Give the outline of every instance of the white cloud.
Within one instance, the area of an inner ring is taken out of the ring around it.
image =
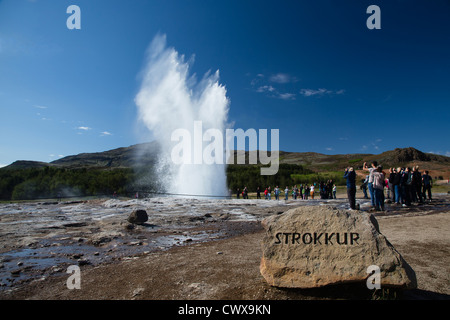
[[[450,157],[450,151],[446,151],[445,153],[440,151],[430,151],[426,152],[429,153],[439,155],[446,155],[444,156]]]
[[[318,89],[301,89],[300,92],[303,96],[308,97],[318,95],[320,96],[325,95],[331,95],[333,94],[340,95],[342,94],[346,91],[342,89],[336,91],[330,90],[324,88],[320,88]]]
[[[103,131],[102,133],[101,131],[101,136],[109,136],[113,134],[107,131]]]
[[[320,89],[316,90],[310,89],[301,89],[300,92],[302,95],[307,97],[311,96],[324,94],[326,91],[326,89]]]
[[[272,86],[268,85],[263,85],[265,86],[261,86],[256,89],[257,92],[274,92],[275,90],[276,89]]]
[[[294,100],[296,95],[293,93],[282,93],[271,85],[261,85],[263,86],[259,86],[256,90],[256,92],[261,93],[265,93],[269,96],[274,98],[278,98],[284,100]]]
[[[280,99],[287,100],[294,100],[296,95],[292,93],[279,93],[278,96]]]
[[[331,147],[324,148],[328,151],[330,151],[335,150]]]
[[[47,106],[37,105],[33,105],[33,107],[40,109],[47,109],[48,107]]]
[[[7,166],[7,164],[4,164],[0,163],[0,168]]]
[[[297,81],[298,80],[294,77],[284,73],[278,73],[271,76],[270,76],[269,80],[272,82],[282,84],[293,82]]]
[[[251,80],[251,85],[257,93],[265,93],[268,97],[275,98],[285,100],[295,100],[296,94],[289,92],[283,92],[283,90],[279,88],[281,85],[289,83],[296,82],[297,78],[288,74],[284,73],[278,73],[267,77],[263,74],[257,74],[255,78]]]
[[[86,126],[81,126],[76,129],[81,130],[87,131],[92,129],[91,128]]]

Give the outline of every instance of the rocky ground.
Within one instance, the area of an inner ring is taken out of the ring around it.
[[[265,217],[283,212],[297,205],[333,205],[343,208],[347,205],[345,197],[335,200],[294,201],[236,200],[222,200],[206,201],[191,199],[168,200],[162,199],[138,200],[97,200],[85,202],[4,204],[0,211],[0,272],[1,278],[0,299],[102,299],[193,300],[204,299],[275,300],[298,299],[365,299],[378,298],[362,284],[343,285],[307,290],[274,288],[268,285],[259,272],[263,232],[260,221]],[[399,292],[383,292],[390,298],[415,299],[450,299],[450,197],[441,194],[431,204],[402,208],[387,205],[388,212],[375,213],[380,226],[380,230],[416,271],[419,289]],[[68,290],[66,269],[71,265],[79,265],[81,270],[81,289]],[[131,227],[126,220],[131,210],[143,207],[149,214],[149,220],[144,225]],[[368,210],[367,201],[359,200],[362,210]]]

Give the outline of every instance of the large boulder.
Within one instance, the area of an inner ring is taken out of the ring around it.
[[[148,216],[146,211],[142,209],[140,209],[132,211],[128,218],[128,222],[135,224],[142,224],[148,221]]]
[[[409,288],[417,288],[417,283],[415,273],[387,239],[380,233],[377,221],[373,215],[359,211],[348,211],[326,206],[305,206],[292,209],[282,214],[269,217],[262,221],[266,231],[262,244],[263,255],[260,266],[260,272],[269,284],[280,287],[297,288],[312,288],[328,285],[364,281],[369,277],[368,268],[374,265],[379,267],[380,273],[381,286]]]

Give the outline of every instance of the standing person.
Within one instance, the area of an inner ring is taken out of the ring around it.
[[[243,194],[243,199],[248,199],[248,191],[247,187],[244,187]]]
[[[401,180],[401,169],[402,168],[398,167],[395,172],[395,176],[393,181],[395,197],[395,202],[397,205],[401,204],[402,200]]]
[[[378,165],[377,170],[373,172],[373,186],[374,190],[375,206],[375,210],[378,211],[384,211],[384,195],[385,179],[384,175],[382,171],[382,167]]]
[[[276,188],[275,187],[274,192],[276,200],[279,200],[279,195],[280,191],[277,185]]]
[[[371,200],[372,207],[375,207],[374,195],[373,184],[373,174],[374,170],[376,170],[378,164],[377,161],[372,161],[371,166],[373,167],[369,168],[366,166],[366,162],[364,162],[363,166],[363,170],[369,171],[368,187]]]
[[[294,198],[296,201],[298,194],[298,189],[296,184],[293,189],[294,194]]]
[[[395,192],[395,188],[394,184],[395,176],[395,168],[390,168],[389,171],[388,183],[388,187],[390,191],[390,196],[388,196],[392,202],[395,202],[395,197],[396,199]]]
[[[410,203],[417,201],[415,199],[413,185],[413,174],[412,169],[411,167],[407,167],[408,174],[407,181],[406,183],[409,194],[409,199]]]
[[[271,188],[269,185],[268,190],[268,200],[271,200]]]
[[[236,195],[238,200],[239,198],[240,200],[240,192],[241,194],[240,188],[237,188]]]
[[[367,192],[367,185],[369,176],[367,174],[366,178],[361,180],[362,184],[360,188],[363,192],[364,196],[364,199],[369,199]]]
[[[428,171],[425,171],[425,173],[422,177],[423,187],[423,198],[426,199],[426,190],[428,194],[428,199],[431,203],[432,197],[431,189],[432,187],[432,179]]]
[[[268,189],[266,188],[264,192],[265,198],[267,201],[268,199]]]
[[[321,199],[325,199],[324,192],[324,184],[325,183],[321,182],[319,184],[320,197]]]
[[[410,169],[409,176],[409,185],[411,202],[415,202],[414,203],[418,201],[415,188],[415,177],[416,175],[414,173],[415,167],[414,167]]]
[[[315,188],[314,184],[311,184],[310,191],[311,200],[312,199],[314,199],[314,194]]]
[[[288,186],[287,185],[284,191],[285,193],[285,200],[288,200],[289,190]]]
[[[356,208],[356,175],[352,167],[349,168],[347,168],[343,177],[348,180],[347,181],[347,194],[351,210],[355,210]]]
[[[332,199],[332,192],[333,182],[332,180],[328,180],[327,183],[326,190],[327,188],[327,197],[328,199]]]
[[[411,205],[410,188],[411,179],[410,176],[410,168],[402,168],[401,183],[403,203],[402,206],[406,207]]]
[[[413,169],[413,174],[412,172],[413,178],[412,176],[413,181],[412,182],[414,190],[413,191],[415,195],[415,197],[419,203],[423,203],[422,192],[422,176],[419,170],[419,166],[417,164]]]
[[[260,196],[261,190],[260,192],[260,187],[258,186],[256,191],[257,195],[257,199],[261,199],[261,194]]]
[[[332,192],[333,190],[333,198],[336,199],[336,194],[337,188],[335,184],[333,186]]]

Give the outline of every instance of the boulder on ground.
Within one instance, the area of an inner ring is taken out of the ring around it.
[[[282,214],[270,216],[263,221],[266,233],[262,243],[262,249],[263,253],[260,266],[260,272],[269,284],[274,286],[292,288],[312,288],[335,284],[366,281],[369,276],[372,266],[378,266],[381,286],[408,288],[417,288],[417,283],[415,273],[393,246],[379,230],[378,224],[374,216],[365,212],[340,210],[326,206],[306,206],[292,209]]]
[[[128,222],[135,224],[142,224],[148,221],[148,216],[146,211],[142,209],[140,209],[132,211],[128,218]]]

